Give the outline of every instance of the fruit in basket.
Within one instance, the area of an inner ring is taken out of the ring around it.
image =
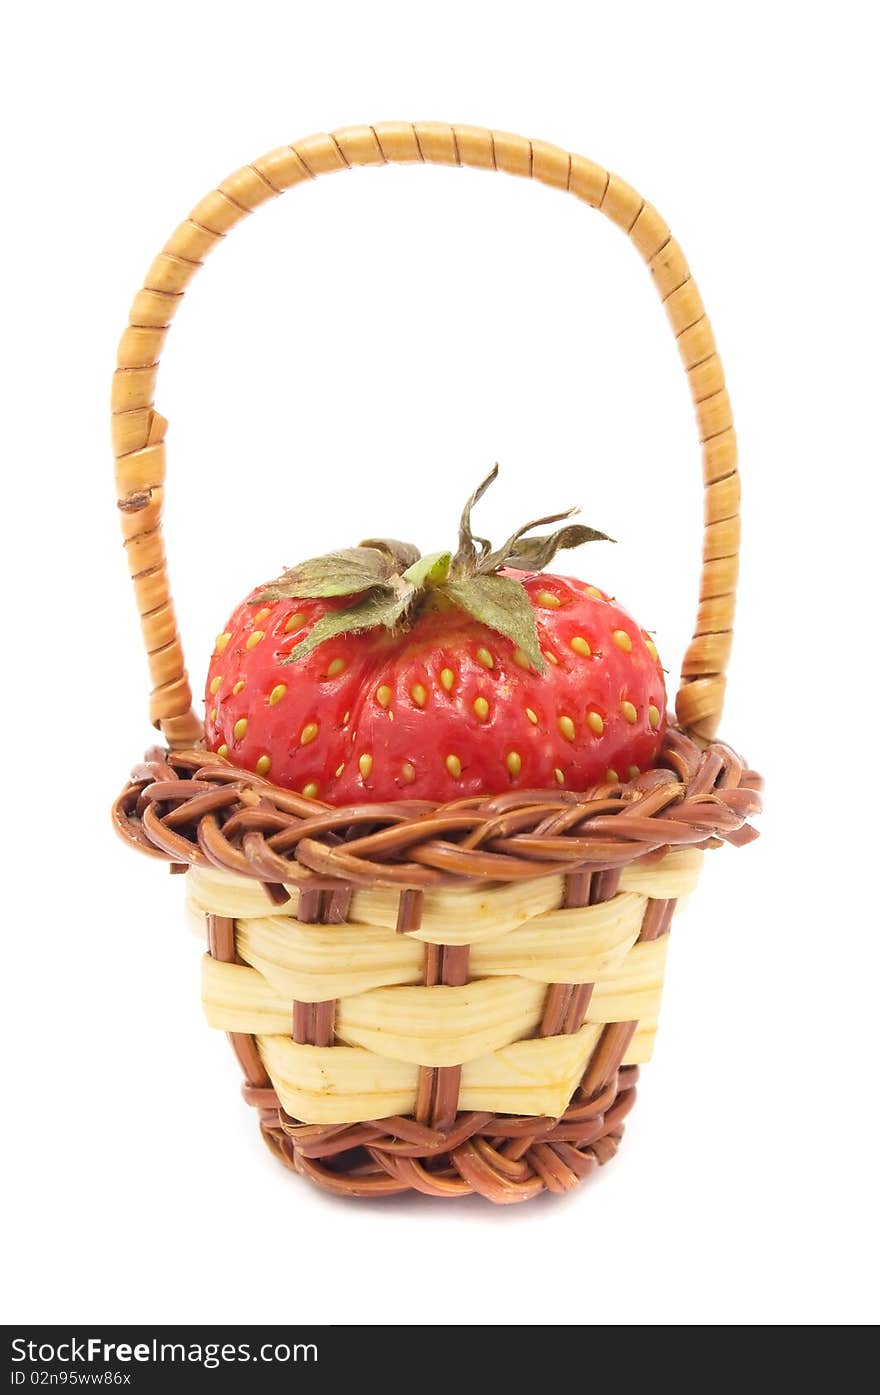
[[[632,778],[655,762],[666,727],[664,675],[651,636],[605,592],[574,578],[542,572],[557,551],[607,537],[557,514],[529,523],[498,550],[471,532],[471,510],[498,473],[496,466],[464,507],[457,552],[421,556],[413,546],[379,538],[298,565],[245,598],[218,637],[208,674],[206,736],[208,748],[279,785],[336,806],[411,798],[442,802],[514,789],[585,788]],[[556,532],[535,535],[532,529],[563,522]]]

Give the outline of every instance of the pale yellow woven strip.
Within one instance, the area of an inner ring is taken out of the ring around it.
[[[586,1016],[587,1021],[602,1023],[642,1021],[647,1017],[656,1017],[659,1013],[668,944],[668,935],[656,940],[635,944],[612,975],[596,982]]]
[[[211,1027],[230,1032],[272,1035],[290,1033],[292,1025],[292,1001],[279,993],[254,969],[239,965],[221,962],[206,955],[202,963],[202,1003],[206,1018]]]
[[[283,1108],[294,1118],[309,1123],[334,1123],[355,1122],[414,1112],[419,1067],[411,1063],[386,1060],[360,1048],[337,1046],[326,1048],[300,1045],[283,1036],[259,1036],[257,1045]]]
[[[239,956],[259,971],[281,995],[302,1001],[321,1001],[349,996],[380,987],[421,982],[424,950],[414,938],[384,928],[349,924],[334,926],[303,924],[282,915],[238,921],[236,940]],[[613,971],[638,937],[646,900],[634,893],[625,893],[593,907],[549,911],[504,934],[472,946],[469,969],[472,978],[518,975],[545,984],[553,982],[593,982]]]
[[[540,1023],[547,987],[516,976],[472,982],[460,987],[392,987],[341,1000],[337,1007],[336,1032],[340,1040],[391,1058],[431,1066],[450,1066],[466,1063],[533,1034]]]
[[[338,1001],[335,1030],[341,1041],[373,1051],[378,1057],[430,1066],[458,1065],[531,1035],[539,1023],[546,992],[544,984],[517,976],[477,980],[461,987],[425,986],[381,988]],[[280,993],[252,968],[220,962],[206,956],[203,962],[203,1005],[209,1025],[222,1030],[249,1033],[290,1034],[293,1000]],[[614,975],[596,984],[585,1020],[597,1024],[638,1020],[659,1014],[667,937],[634,946]]]
[[[277,916],[238,921],[236,939],[239,955],[261,973],[277,993],[290,1000],[315,1002],[363,993],[368,990],[399,984],[418,984],[422,979],[424,948],[409,937],[382,927],[346,924],[329,926],[301,923],[287,916]]]
[[[440,891],[426,896],[421,926],[411,934],[413,939],[442,944],[474,944],[507,933],[537,916],[560,905],[563,897],[562,878],[554,876],[507,884],[496,884],[459,891]],[[396,925],[398,895],[397,891],[370,891],[355,894],[350,914],[353,920],[392,927]]]
[[[672,851],[656,862],[631,864],[623,869],[620,882],[620,891],[635,891],[647,897],[658,899],[683,899],[693,891],[697,883],[705,854],[701,848],[685,848]]]
[[[599,1039],[601,1028],[587,1023],[577,1034],[517,1042],[499,1051],[463,1066],[460,1100],[460,1109],[486,1110],[499,1113],[520,1113],[558,1117],[565,1111]]]
[[[474,943],[507,933],[538,914],[560,907],[563,897],[563,877],[547,876],[512,885],[489,884],[480,888],[431,890],[425,893],[421,928],[410,937],[437,943]],[[242,919],[279,915],[279,908],[271,901],[258,881],[215,869],[192,867],[186,877],[188,899],[195,911]],[[622,891],[631,890],[657,899],[680,898],[691,893],[696,883],[703,856],[701,849],[678,849],[655,863],[632,864],[623,870],[620,886]],[[356,892],[348,918],[350,922],[396,929],[399,895],[398,891],[373,890]],[[284,912],[295,916],[298,894],[294,887],[288,887],[292,898]]]
[[[257,1044],[284,1109],[295,1118],[311,1123],[359,1122],[398,1113],[411,1114],[415,1107],[418,1067],[410,1062],[388,1061],[360,1048],[340,1046],[325,1048],[299,1045],[281,1036],[261,1036]],[[558,1116],[564,1111],[594,1049],[602,1029],[589,1023],[576,1034],[518,1042],[465,1064],[462,1071],[460,1109]]]
[[[640,1065],[648,1063],[652,1056],[657,1027],[657,1018],[640,1020],[635,1034],[623,1059],[622,1065]]]
[[[646,904],[645,898],[632,892],[626,892],[595,906],[552,910],[514,929],[507,934],[475,945],[470,954],[470,971],[474,976],[519,975],[543,983],[591,983],[614,972],[638,937]]]

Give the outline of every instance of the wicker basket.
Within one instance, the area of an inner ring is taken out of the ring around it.
[[[659,1009],[667,935],[676,905],[694,886],[704,850],[756,836],[745,820],[759,808],[759,780],[729,748],[714,741],[731,639],[739,534],[736,444],[723,374],[707,315],[682,253],[659,214],[626,183],[587,160],[546,144],[466,126],[392,123],[313,137],[270,153],[234,174],[196,206],[151,266],[122,339],[112,393],[119,508],[152,678],[151,718],[168,744],[150,751],[115,804],[115,824],[125,840],[187,874],[189,911],[208,927],[203,996],[208,1022],[228,1033],[267,1144],[286,1165],[341,1195],[383,1196],[411,1189],[442,1198],[475,1192],[502,1204],[569,1189],[616,1152],[640,1065],[650,1057]],[[172,315],[205,255],[249,212],[294,184],[353,166],[417,161],[473,166],[530,177],[572,193],[622,227],[647,263],[671,321],[696,406],[703,457],[706,519],[699,611],[660,765],[634,780],[584,791],[526,791],[432,808],[406,801],[338,809],[284,790],[201,749],[202,722],[195,716],[170,594],[161,531],[166,423],[152,406],[158,360]]]

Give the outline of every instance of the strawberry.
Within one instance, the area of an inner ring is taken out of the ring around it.
[[[380,539],[300,564],[247,596],[218,637],[208,676],[206,738],[210,750],[283,786],[333,805],[415,798],[438,803],[513,789],[586,788],[632,778],[655,762],[666,725],[666,696],[657,650],[648,634],[604,591],[574,578],[541,572],[558,550],[607,536],[577,524],[535,537],[529,530],[570,516],[554,515],[521,528],[498,552],[470,532],[470,510],[497,474],[497,466],[464,508],[458,551],[422,557],[409,545]]]

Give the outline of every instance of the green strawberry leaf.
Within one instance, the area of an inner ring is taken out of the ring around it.
[[[548,565],[558,551],[577,547],[587,542],[603,540],[615,541],[607,535],[584,525],[568,525],[551,534],[520,538],[511,543],[504,565],[525,571],[538,571]]]
[[[403,580],[421,591],[440,585],[445,581],[449,572],[452,556],[450,552],[426,554],[403,573]]]
[[[415,588],[409,587],[400,593],[383,590],[375,590],[351,606],[325,615],[316,622],[307,636],[282,660],[281,664],[289,664],[305,657],[324,642],[339,635],[360,632],[380,627],[393,630],[402,623],[417,594]]]
[[[374,549],[388,556],[393,564],[394,570],[401,573],[418,561],[421,555],[420,550],[411,544],[388,538],[371,539],[363,540],[359,545],[360,548]]]
[[[389,554],[371,546],[344,549],[305,561],[286,571],[262,591],[255,603],[269,603],[284,599],[325,598],[359,594],[378,587],[384,588],[395,569],[394,561]]]
[[[441,589],[441,594],[475,619],[508,638],[523,651],[535,669],[542,674],[546,670],[540,648],[534,612],[526,592],[518,581],[511,578],[493,575],[448,581]]]

